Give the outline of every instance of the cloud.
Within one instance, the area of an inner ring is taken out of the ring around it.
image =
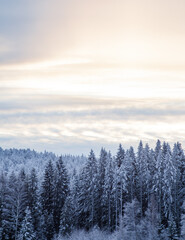
[[[178,4],[171,0],[158,1],[138,0],[125,1],[119,0],[115,2],[107,0],[98,1],[74,0],[53,0],[39,1],[33,0],[3,1],[1,2],[0,15],[0,87],[1,91],[0,102],[0,142],[3,146],[28,147],[33,147],[40,150],[46,148],[60,152],[60,148],[67,152],[84,151],[93,146],[97,148],[101,145],[113,147],[120,142],[135,144],[141,139],[154,143],[155,139],[159,137],[170,141],[180,139],[184,142],[185,103],[184,99],[185,79],[184,69],[185,59],[184,44],[185,38],[184,19],[185,4],[183,0],[179,0]]]
[[[114,149],[121,142],[126,146],[133,145],[136,147],[140,139],[141,139],[154,145],[157,138],[172,142],[179,141],[185,144],[185,140],[183,135],[184,131],[185,112],[184,101],[179,99],[173,100],[167,99],[163,100],[159,99],[119,99],[111,98],[107,99],[97,98],[91,98],[64,96],[37,95],[33,97],[29,95],[23,99],[14,97],[0,102],[0,144],[4,147],[12,146],[15,147],[30,147],[40,151],[46,149],[59,153],[60,151],[67,153],[70,148],[72,153],[82,154],[83,150],[86,154],[92,146],[96,147],[96,152],[102,146],[109,146],[110,149]]]
[[[167,117],[184,116],[185,114],[185,106],[184,99],[157,99],[153,98],[143,99],[135,98],[131,99],[123,98],[81,97],[79,96],[51,95],[30,94],[25,90],[21,88],[21,93],[23,92],[26,94],[22,95],[14,89],[6,89],[5,87],[2,91],[0,102],[0,108],[1,116],[7,118],[8,116],[13,118],[19,116],[26,118],[32,116],[37,120],[38,117],[42,119],[51,117],[55,118],[62,117],[68,118],[75,117],[77,118],[82,117],[87,117],[91,118],[99,116],[103,119],[120,118],[124,118],[124,119],[136,117],[136,118],[141,117],[141,119],[146,118],[160,117],[163,118]]]

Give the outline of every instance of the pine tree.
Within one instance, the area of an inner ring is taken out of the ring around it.
[[[115,226],[114,219],[114,203],[113,188],[113,184],[114,178],[113,180],[114,174],[112,160],[111,154],[109,153],[108,152],[107,161],[107,165],[105,169],[105,180],[103,188],[102,201],[102,221],[103,227],[104,229],[109,231],[109,232],[113,230]]]
[[[38,181],[36,172],[35,168],[33,168],[28,178],[28,206],[31,212],[33,227],[34,225],[34,231],[37,231],[39,227],[39,217],[40,219],[39,215],[41,214],[41,210],[39,204],[39,200],[38,185]]]
[[[185,199],[182,206],[181,221],[180,220],[181,229],[181,233],[180,236],[181,234],[181,239],[184,240],[185,238]]]
[[[41,201],[42,199],[42,210],[47,212],[49,216],[49,214],[53,214],[53,210],[54,206],[53,207],[54,201],[54,170],[53,165],[51,161],[49,161],[45,169],[44,178],[44,180],[42,184]]]
[[[118,169],[120,167],[124,160],[125,154],[125,152],[121,144],[120,143],[116,157],[116,162]]]
[[[115,219],[115,228],[117,232],[118,223],[119,221],[120,207],[121,191],[120,174],[120,169],[117,165],[117,164],[113,167],[115,168],[114,173],[113,191],[114,197],[114,203]]]
[[[139,230],[138,226],[139,226],[141,214],[141,210],[139,202],[135,199],[130,203],[126,203],[125,206],[125,212],[123,217],[122,226],[119,226],[123,228],[123,235],[124,233],[123,239],[132,240],[138,240]]]
[[[172,159],[171,153],[169,145],[168,144],[168,149],[165,157],[165,161],[164,176],[164,184],[163,188],[164,200],[165,214],[166,216],[170,216],[173,212],[172,210],[173,196],[173,189],[175,182],[175,178],[176,174],[174,165]]]
[[[144,149],[144,160],[143,160],[145,168],[144,179],[145,183],[145,187],[143,195],[143,203],[144,207],[143,211],[146,211],[147,207],[148,209],[148,204],[150,197],[150,196],[152,193],[151,187],[151,183],[153,179],[153,176],[151,175],[153,170],[153,165],[152,167],[153,161],[152,163],[153,158],[151,158],[151,151],[148,144],[147,143]]]
[[[97,217],[98,225],[100,228],[104,227],[102,221],[103,215],[102,210],[103,204],[102,200],[103,190],[105,183],[105,174],[107,162],[107,159],[108,155],[106,151],[102,148],[100,153],[100,157],[98,163],[97,181],[98,195],[98,202],[97,211],[98,215]]]
[[[157,156],[157,161],[156,166],[157,170],[154,176],[154,183],[153,187],[157,200],[158,204],[159,220],[161,227],[162,230],[163,226],[162,228],[163,212],[163,190],[162,192],[163,186],[163,180],[164,172],[162,158],[162,150],[160,150]]]
[[[126,171],[126,186],[128,198],[127,201],[132,202],[133,199],[136,198],[136,193],[137,177],[138,171],[137,173],[137,168],[136,159],[133,147],[130,147],[129,150],[127,150],[125,157],[125,161],[126,167],[125,165]]]
[[[75,221],[74,215],[75,215],[73,202],[72,200],[72,196],[69,194],[63,207],[60,222],[60,231],[59,231],[61,236],[65,236],[70,234],[71,233],[73,229],[75,224],[74,219]]]
[[[2,235],[2,239],[8,240],[9,239],[15,239],[15,223],[16,201],[16,197],[14,193],[16,191],[14,190],[15,186],[13,185],[17,184],[17,179],[14,173],[15,172],[12,172],[9,178],[7,183],[7,187],[5,195],[5,199],[3,208],[2,213],[2,228],[3,230]]]
[[[143,239],[150,240],[158,240],[159,238],[158,230],[159,228],[159,217],[157,208],[158,208],[156,199],[154,194],[152,194],[150,198],[148,207],[146,212],[145,213],[145,218],[143,219],[142,220],[140,224],[141,228],[141,236]]]
[[[81,190],[79,194],[78,205],[79,203],[79,218],[80,226],[84,225],[86,229],[90,229],[92,227],[96,224],[97,224],[97,207],[98,203],[97,174],[97,162],[93,151],[91,149],[86,165],[81,174],[80,179],[80,186]]]
[[[4,214],[4,213],[6,201],[7,189],[7,179],[5,175],[3,174],[5,173],[1,173],[0,178],[0,239],[4,238],[3,237],[3,232],[4,232],[3,228]]]
[[[27,201],[26,202],[25,182],[26,176],[24,172],[25,171],[21,171],[17,178],[14,173],[11,174],[8,183],[7,188],[7,192],[5,198],[5,203],[3,211],[3,224],[2,222],[3,228],[3,238],[6,239],[17,239],[19,230],[21,226],[21,224],[25,214],[26,205]]]
[[[53,215],[55,232],[58,234],[59,233],[60,221],[61,214],[67,195],[69,191],[69,181],[67,171],[65,167],[61,156],[58,161],[56,163],[56,167],[54,179],[54,210]]]
[[[158,157],[162,150],[162,148],[160,140],[157,140],[157,141],[154,153],[155,153],[155,159],[157,162]]]
[[[44,175],[44,179],[42,183],[41,199],[42,207],[42,212],[44,216],[45,231],[45,235],[47,239],[47,240],[51,240],[54,234],[54,224],[53,220],[54,204],[54,170],[52,162],[50,160],[47,165],[45,169]]]
[[[49,240],[53,239],[54,233],[54,227],[53,214],[51,213],[49,213],[45,210],[43,214],[43,216],[44,216],[42,220],[43,220],[42,224],[43,228],[44,240],[46,239]]]
[[[141,218],[146,210],[147,206],[145,202],[145,198],[144,194],[146,193],[147,186],[147,182],[146,172],[147,170],[145,158],[145,152],[144,150],[142,141],[141,140],[138,147],[138,151],[136,159],[136,163],[137,173],[138,173],[136,181],[137,183],[136,189],[137,191],[137,198],[140,203],[141,209]]]
[[[72,208],[74,212],[73,213],[73,221],[74,229],[77,229],[78,227],[79,210],[79,195],[81,188],[80,190],[79,177],[76,172],[77,171],[74,171],[70,182],[71,184],[70,194],[72,201],[71,199]]]
[[[184,153],[182,149],[182,147],[180,143],[179,143],[174,144],[174,145],[172,157],[173,163],[176,170],[174,193],[174,205],[173,210],[174,208],[174,213],[176,224],[178,229],[178,233],[180,233],[180,218],[181,210],[183,203],[183,202],[185,195],[185,158]]]
[[[169,216],[168,221],[168,226],[167,231],[168,229],[168,235],[169,239],[173,240],[177,240],[179,239],[178,235],[177,226],[173,215],[171,216]]]
[[[24,220],[23,220],[19,236],[18,235],[18,240],[34,240],[36,239],[35,236],[34,230],[32,222],[31,212],[27,206],[27,208],[25,212],[26,214]]]

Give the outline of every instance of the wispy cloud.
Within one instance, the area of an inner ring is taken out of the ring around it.
[[[98,144],[108,146],[112,149],[121,141],[126,147],[130,144],[137,145],[140,138],[154,144],[157,138],[167,139],[171,142],[178,140],[184,141],[184,122],[185,120],[184,101],[178,100],[172,100],[168,99],[161,101],[161,99],[136,99],[90,98],[63,96],[54,97],[37,95],[33,98],[29,97],[25,97],[23,103],[20,98],[19,101],[8,99],[0,102],[0,142],[4,147],[7,143],[9,147],[14,142],[15,146],[27,147],[30,145],[41,151],[41,146],[50,150],[54,150],[58,153],[62,151],[66,153],[70,145],[80,146],[82,150],[86,145],[86,152],[92,146],[98,146]],[[62,149],[55,150],[60,144]],[[87,143],[90,145],[87,149]]]
[[[0,145],[7,147],[33,147],[39,150],[47,149],[49,150],[80,153],[94,146],[109,146],[112,150],[120,141],[127,145],[136,145],[141,138],[153,144],[158,137],[172,142],[178,140],[184,143],[185,99],[184,95],[185,89],[185,50],[184,45],[185,39],[184,18],[185,4],[184,0],[179,0],[178,4],[172,0],[111,1],[107,0],[98,1],[74,0],[69,1],[63,0],[44,1],[26,0],[0,1],[0,141]]]

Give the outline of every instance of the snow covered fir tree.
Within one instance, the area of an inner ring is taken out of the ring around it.
[[[0,240],[34,240],[38,239],[43,240],[81,239],[142,240],[185,240],[185,156],[180,143],[175,143],[172,149],[167,142],[162,143],[158,140],[154,149],[150,148],[148,144],[144,145],[140,142],[136,152],[132,146],[128,149],[124,149],[120,143],[116,156],[112,156],[110,152],[102,148],[98,158],[91,149],[88,157],[82,156],[57,156],[51,153],[39,153],[29,150],[20,150],[12,149],[6,150],[0,149]]]

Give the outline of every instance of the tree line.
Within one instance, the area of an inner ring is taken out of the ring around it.
[[[172,150],[167,142],[162,143],[158,140],[156,144],[155,149],[151,149],[148,144],[144,145],[141,140],[135,154],[133,146],[125,151],[120,143],[116,156],[113,156],[102,147],[99,157],[96,157],[92,149],[84,166],[79,173],[75,172],[69,176],[61,156],[57,161],[50,160],[45,167],[43,178],[39,182],[37,172],[34,168],[27,174],[23,168],[17,175],[13,172],[10,174],[1,173],[0,178],[0,239],[7,240],[39,239],[44,240],[59,239],[63,236],[69,236],[74,230],[83,229],[88,231],[96,227],[103,231],[110,233],[117,232],[119,237],[123,237],[128,240],[152,240],[185,239],[185,156],[180,143],[175,143]]]

